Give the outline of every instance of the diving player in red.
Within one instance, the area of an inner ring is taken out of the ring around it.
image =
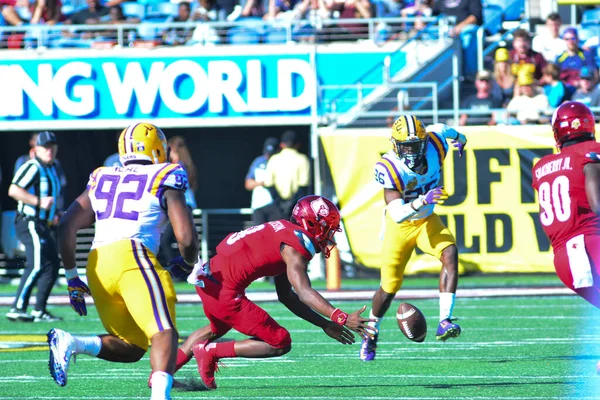
[[[245,290],[253,281],[261,277],[273,276],[279,300],[297,316],[323,329],[326,334],[343,344],[350,344],[355,342],[351,329],[364,337],[375,331],[366,324],[371,320],[360,316],[367,306],[349,314],[333,306],[312,288],[307,271],[308,262],[319,250],[327,258],[335,244],[333,237],[335,233],[340,231],[340,215],[337,207],[326,198],[312,195],[301,198],[294,207],[290,221],[284,220],[272,221],[229,235],[217,246],[216,255],[206,264],[197,266],[188,279],[196,285],[196,290],[202,300],[204,311],[211,324],[192,333],[178,351],[176,369],[180,368],[195,355],[201,379],[208,388],[216,389],[214,375],[219,359],[231,357],[262,358],[282,356],[291,350],[291,338],[289,332],[275,321],[269,314],[246,297]],[[232,328],[253,338],[239,341],[213,342],[225,334]]]
[[[544,156],[533,167],[533,188],[538,191],[540,210],[539,217],[544,230],[551,242],[554,253],[554,264],[557,275],[566,286],[595,306],[600,308],[600,162],[600,144],[595,141],[595,125],[594,116],[590,109],[582,103],[573,101],[564,103],[555,110],[551,124],[559,153]]]

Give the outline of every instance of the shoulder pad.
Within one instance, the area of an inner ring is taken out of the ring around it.
[[[299,230],[294,230],[294,235],[298,238],[301,245],[304,249],[306,249],[311,256],[312,257],[316,254],[316,250],[312,241],[303,231]]]
[[[97,168],[90,174],[87,185],[87,189],[89,190],[93,188],[96,185],[98,177],[100,173],[105,167],[102,166]]]
[[[149,187],[150,194],[157,195],[167,188],[183,191],[187,190],[188,184],[188,179],[185,170],[178,164],[171,163],[173,164],[167,164],[161,167],[154,177]]]
[[[375,168],[375,180],[386,189],[392,189],[401,192],[404,190],[404,184],[401,175],[397,168],[392,161],[385,157],[382,157],[379,162],[376,163]]]

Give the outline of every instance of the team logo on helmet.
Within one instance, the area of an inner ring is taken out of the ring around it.
[[[329,215],[329,208],[325,202],[320,196],[318,199],[311,201],[310,206],[314,213],[319,216],[326,217]]]
[[[577,118],[578,119],[574,119],[571,123],[571,128],[575,129],[579,129],[581,125],[581,121]]]

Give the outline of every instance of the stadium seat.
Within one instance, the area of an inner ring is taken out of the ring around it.
[[[592,24],[596,24],[594,25],[600,24],[600,8],[593,8],[595,9],[590,9],[583,12],[581,21],[581,25],[586,26],[588,26]]]
[[[266,27],[263,38],[263,43],[276,44],[281,44],[287,42],[287,32],[285,28]]]
[[[169,17],[174,17],[178,15],[178,5],[173,3],[167,2],[162,2],[148,5],[146,12],[146,18],[151,17],[151,18],[162,17],[168,18]]]
[[[145,6],[141,4],[134,2],[121,2],[123,13],[126,17],[138,18],[142,20],[145,18]]]
[[[160,29],[155,26],[150,24],[145,24],[143,23],[137,26],[137,32],[140,39],[149,41],[153,40],[157,40],[160,37],[159,30]]]
[[[525,10],[525,4],[524,0],[509,0],[503,8],[504,10],[503,16],[505,21],[517,21],[521,20],[521,18]]]
[[[260,42],[260,38],[259,33],[255,30],[251,28],[243,26],[237,26],[230,28],[227,32],[227,39],[228,43],[233,44],[257,44]]]
[[[484,27],[489,34],[493,35],[501,31],[502,27],[502,19],[503,9],[498,5],[486,4],[483,9]]]

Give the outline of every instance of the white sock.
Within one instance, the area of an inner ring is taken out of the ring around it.
[[[102,344],[100,336],[73,336],[75,343],[75,354],[84,354],[95,357],[99,354]]]
[[[152,391],[151,400],[171,400],[170,394],[173,382],[173,376],[163,371],[157,371],[152,374],[151,378],[152,386]]]
[[[440,292],[439,297],[440,321],[440,322],[445,319],[448,319],[452,317],[452,312],[454,307],[455,299],[455,293],[447,292]]]
[[[368,326],[375,327],[379,332],[380,325],[384,317],[376,317],[373,313],[372,309],[371,308],[369,315],[370,313],[370,317],[368,318],[374,319],[372,318],[376,318],[379,320],[376,322],[368,322]]]

